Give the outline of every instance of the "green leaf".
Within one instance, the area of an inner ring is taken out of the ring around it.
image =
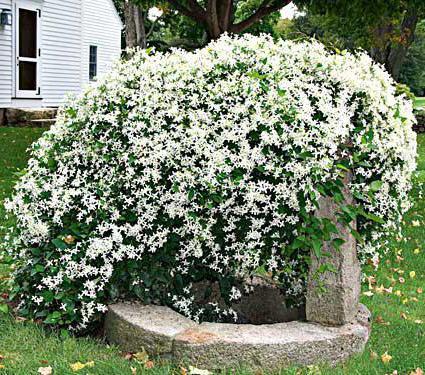
[[[375,192],[379,191],[383,184],[383,182],[379,180],[375,180],[377,181],[373,181],[370,185],[370,190],[374,192]]]
[[[63,250],[67,249],[67,247],[66,243],[62,240],[58,238],[54,239],[53,238],[52,242],[56,247],[62,250]]]
[[[312,242],[313,249],[315,254],[317,258],[320,258],[322,254],[322,241],[318,239],[313,239]]]
[[[9,306],[6,304],[0,304],[0,313],[7,314],[9,311]]]

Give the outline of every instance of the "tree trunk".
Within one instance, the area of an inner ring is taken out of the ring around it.
[[[407,11],[402,23],[401,30],[401,39],[399,43],[391,49],[387,59],[386,66],[393,78],[397,80],[399,77],[401,68],[407,54],[409,48],[413,42],[415,37],[415,31],[418,21],[418,14],[416,8],[412,8]]]
[[[139,47],[144,49],[147,48],[147,39],[145,25],[144,14],[142,9],[138,6],[134,4],[129,0],[124,1],[124,13],[126,29],[126,47],[130,48]]]
[[[407,10],[400,27],[400,35],[399,40],[396,44],[392,39],[394,32],[394,26],[390,24],[381,27],[375,30],[376,45],[371,50],[371,55],[374,60],[383,64],[391,75],[396,81],[399,77],[400,71],[408,50],[414,40],[415,32],[419,17],[416,8],[412,7]]]

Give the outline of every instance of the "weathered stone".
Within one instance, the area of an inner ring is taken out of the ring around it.
[[[6,125],[5,110],[4,108],[0,108],[0,126],[2,126]]]
[[[302,306],[293,308],[287,307],[285,297],[277,284],[267,277],[257,276],[246,280],[241,288],[243,291],[245,285],[253,289],[249,294],[245,294],[237,301],[231,305],[231,308],[236,311],[238,318],[238,323],[261,324],[266,324],[286,322],[294,320],[305,319],[305,306]],[[225,308],[227,307],[220,294],[220,289],[218,283],[211,283],[204,281],[194,284],[195,301],[200,304],[206,304],[210,302],[216,302],[220,307]],[[210,293],[205,293],[208,287]],[[203,297],[207,294],[207,298]]]
[[[196,327],[196,323],[188,319],[167,307],[152,305],[141,305],[120,303],[109,306],[108,312],[105,323],[105,330],[106,336],[109,342],[119,345],[124,351],[137,352],[143,349],[152,355],[165,355],[171,353],[173,340],[174,336],[184,331],[189,328]]]
[[[347,358],[352,354],[362,351],[368,339],[370,330],[370,312],[362,306],[353,322],[339,327],[326,327],[315,323],[301,322],[297,321],[264,325],[205,323],[198,325],[176,313],[167,307],[117,304],[109,307],[106,323],[105,332],[110,342],[120,345],[123,350],[136,352],[144,348],[151,355],[167,356],[176,364],[185,363],[209,370],[242,367],[248,369],[277,370],[286,366],[299,365],[303,366],[318,363],[328,363],[332,365]]]
[[[183,362],[211,370],[217,369],[242,367],[253,370],[259,369],[272,371],[289,366],[296,365],[302,366],[320,363],[326,363],[333,365],[340,361],[347,359],[350,355],[362,351],[369,336],[369,320],[364,320],[365,312],[361,312],[359,316],[359,320],[349,324],[338,327],[327,327],[312,323],[302,322],[291,322],[266,325],[244,325],[209,323],[202,323],[198,328],[187,330],[175,338],[173,349],[173,358],[176,363]]]
[[[9,125],[30,125],[32,120],[44,120],[49,119],[51,120],[56,118],[57,112],[57,108],[7,108],[5,112],[6,123]]]
[[[340,250],[335,250],[331,243],[326,243],[323,248],[323,255],[319,259],[312,253],[312,262],[309,272],[306,300],[306,315],[308,321],[329,325],[341,325],[352,322],[358,310],[360,287],[360,277],[361,273],[357,255],[356,240],[348,228],[337,222],[336,213],[339,209],[332,199],[327,197],[321,197],[319,204],[319,208],[316,213],[317,217],[330,219],[337,227],[339,232],[338,237],[344,239],[345,243],[341,246]],[[346,187],[342,190],[346,204],[353,204],[354,200],[349,191],[348,184],[352,175],[347,174],[344,182]],[[330,264],[335,268],[335,272],[328,271],[319,274],[317,269],[324,264]],[[351,227],[355,228],[357,224],[353,223]]]

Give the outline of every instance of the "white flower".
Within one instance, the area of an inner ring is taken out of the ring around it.
[[[162,10],[156,7],[153,7],[148,10],[148,18],[151,22],[155,22],[156,20],[162,16],[163,12]]]

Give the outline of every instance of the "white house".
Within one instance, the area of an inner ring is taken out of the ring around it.
[[[60,105],[66,93],[79,93],[90,81],[103,74],[121,54],[121,31],[123,26],[112,0],[0,0],[0,67],[0,108],[49,107],[56,107]]]

